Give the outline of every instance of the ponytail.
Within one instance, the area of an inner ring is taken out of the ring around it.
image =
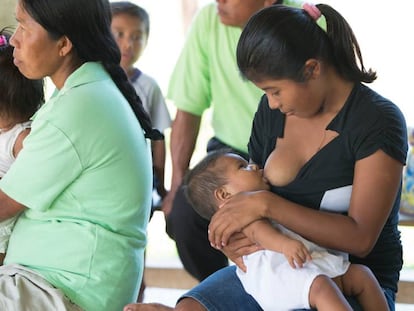
[[[360,81],[370,83],[374,81],[377,77],[375,71],[365,69],[359,45],[353,31],[345,19],[338,12],[328,5],[322,4],[318,4],[317,7],[325,18],[327,27],[326,29],[326,33],[331,43],[333,58],[337,69],[340,75],[349,80],[354,81]]]
[[[236,54],[238,66],[243,77],[253,81],[259,81],[265,78],[282,79],[291,79],[298,82],[305,81],[304,65],[308,59],[317,59],[333,66],[340,76],[349,81],[370,83],[376,79],[376,73],[370,69],[366,70],[364,66],[359,45],[351,28],[342,16],[328,5],[319,4],[315,7],[304,6],[303,9],[290,7],[283,5],[273,5],[259,11],[250,18],[243,30],[239,40]],[[326,25],[326,30],[315,21],[321,14],[325,17]]]

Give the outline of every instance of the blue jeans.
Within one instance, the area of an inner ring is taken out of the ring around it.
[[[262,309],[253,298],[252,296],[246,293],[236,274],[236,266],[229,266],[218,271],[210,276],[202,282],[182,296],[180,299],[187,297],[193,298],[203,305],[208,311],[231,311],[235,310],[250,311],[262,311]],[[390,290],[383,290],[387,299],[390,311],[395,311],[395,293]],[[352,297],[347,298],[355,311],[362,311],[362,309],[356,300]]]

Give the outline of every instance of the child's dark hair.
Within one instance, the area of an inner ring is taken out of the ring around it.
[[[111,2],[110,4],[111,8],[112,16],[115,16],[119,14],[127,14],[133,17],[137,18],[144,24],[147,37],[149,36],[150,27],[150,23],[149,16],[146,10],[139,6],[135,4],[128,1],[119,1],[115,2]]]
[[[197,213],[205,219],[210,220],[213,215],[217,210],[218,206],[214,195],[214,191],[227,183],[224,172],[225,172],[225,167],[221,167],[217,165],[219,160],[226,154],[232,152],[231,149],[223,149],[210,152],[186,174],[184,181],[184,192],[189,202]]]
[[[3,28],[0,32],[0,115],[17,123],[29,120],[38,109],[44,102],[44,88],[43,79],[37,80],[31,80],[22,75],[13,62],[13,47],[9,44],[9,40],[13,32],[7,28]]]
[[[304,68],[305,62],[310,59],[316,59],[334,66],[339,75],[349,81],[370,83],[376,79],[376,73],[371,70],[365,70],[360,50],[359,45],[351,28],[343,17],[330,6],[318,3],[317,7],[325,18],[327,27],[326,31],[319,26],[316,22],[305,10],[276,4],[261,10],[251,17],[242,32],[237,49],[237,62],[242,75],[252,81],[259,81],[265,79],[289,79],[299,82],[304,82],[306,75]]]
[[[116,85],[129,103],[145,134],[145,137],[154,140],[160,140],[164,138],[160,131],[152,128],[151,120],[148,114],[145,110],[139,97],[130,83],[126,74],[120,65],[121,56],[120,51],[113,36],[110,28],[111,20],[111,12],[108,0],[20,0],[20,3],[30,16],[46,30],[52,39],[57,39],[64,35],[70,39],[73,45],[74,52],[82,63],[89,62],[100,62],[109,74]]]

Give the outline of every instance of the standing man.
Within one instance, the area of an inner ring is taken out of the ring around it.
[[[212,126],[215,136],[208,141],[207,151],[228,147],[247,159],[247,145],[250,134],[252,120],[260,98],[263,93],[250,82],[242,80],[239,74],[236,61],[236,47],[242,29],[250,17],[259,10],[272,4],[275,0],[216,0],[216,3],[209,4],[199,12],[190,29],[187,39],[172,75],[167,96],[173,101],[177,108],[177,113],[172,126],[171,139],[172,175],[171,188],[163,203],[163,210],[166,216],[167,232],[171,238],[175,240],[179,256],[186,270],[197,279],[201,281],[215,271],[228,265],[228,259],[224,254],[211,247],[207,237],[208,221],[200,217],[188,203],[180,187],[190,162],[199,132],[201,117],[207,108],[212,108]]]

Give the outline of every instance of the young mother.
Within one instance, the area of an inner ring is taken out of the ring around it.
[[[281,6],[274,6],[262,11],[252,18],[244,30],[238,45],[237,57],[240,70],[245,77],[252,81],[266,93],[261,102],[255,117],[249,145],[250,160],[264,167],[266,176],[272,185],[272,192],[245,193],[229,201],[211,221],[209,238],[212,244],[217,246],[226,245],[230,236],[248,224],[263,217],[271,218],[308,239],[326,247],[348,252],[352,262],[365,264],[372,270],[379,281],[388,299],[390,309],[394,311],[394,303],[402,260],[402,250],[398,228],[398,213],[400,198],[401,173],[406,159],[407,146],[405,121],[399,109],[392,103],[361,83],[374,81],[375,72],[365,71],[358,44],[350,27],[338,13],[327,5],[305,6],[305,11]],[[327,32],[320,28],[315,21],[322,13],[327,23]]]
[[[395,297],[402,261],[402,249],[397,225],[402,171],[407,151],[406,125],[400,110],[392,103],[360,82],[373,82],[376,77],[375,73],[364,68],[358,44],[348,24],[337,12],[327,5],[307,6],[301,9],[275,5],[260,11],[252,17],[242,32],[237,51],[238,64],[242,74],[265,92],[255,116],[249,146],[251,160],[263,167],[266,176],[272,185],[272,191],[246,192],[233,197],[213,217],[209,227],[209,238],[212,244],[234,259],[246,253],[250,243],[240,236],[242,228],[261,218],[271,218],[317,244],[349,253],[351,262],[365,264],[372,270],[383,288],[391,310],[395,309]],[[228,267],[217,272],[186,294],[178,303],[176,310],[261,310],[254,300],[245,293],[237,279],[234,267]],[[321,15],[325,16],[327,27],[326,32],[315,23]],[[162,309],[158,304],[135,310],[155,310],[148,307]]]
[[[119,63],[120,53],[110,29],[110,12],[108,0],[18,0],[15,13],[19,25],[10,41],[14,48],[14,63],[27,78],[36,79],[48,76],[56,87],[53,97],[34,115],[31,133],[25,140],[23,149],[10,169],[0,182],[0,220],[21,213],[11,237],[4,266],[0,268],[0,310],[105,310],[109,311],[120,310],[128,302],[136,298],[143,270],[143,257],[146,240],[146,228],[151,200],[152,178],[151,154],[144,136],[157,138],[147,115]]]

